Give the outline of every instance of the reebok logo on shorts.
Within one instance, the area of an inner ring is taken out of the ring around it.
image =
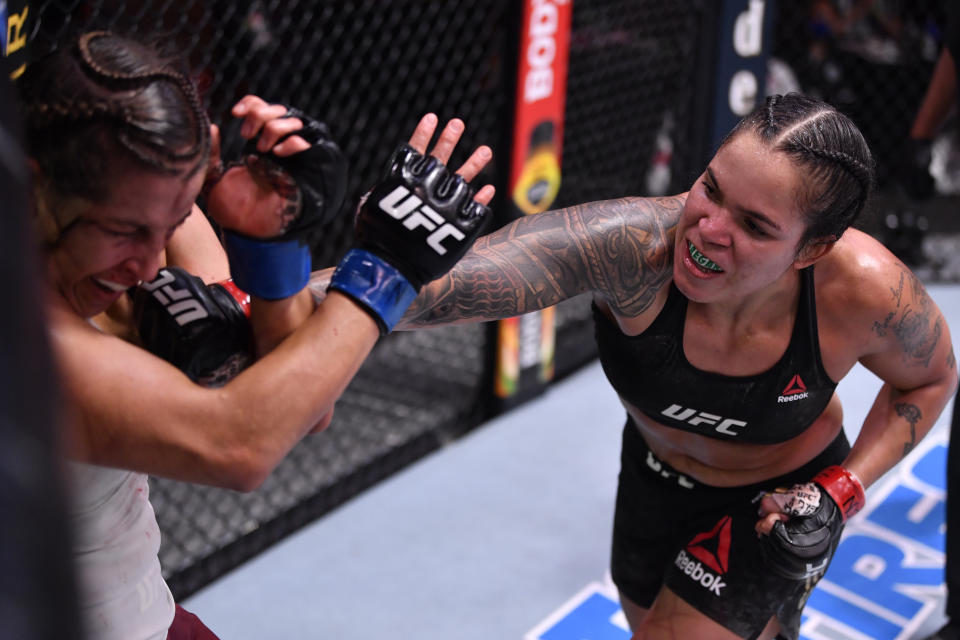
[[[776,402],[781,403],[790,402],[807,398],[809,394],[806,386],[798,374],[795,374],[779,396]]]
[[[724,516],[710,531],[697,534],[684,549],[680,551],[675,561],[675,566],[697,583],[717,596],[721,596],[721,591],[727,584],[720,579],[728,571],[731,533],[731,516]]]

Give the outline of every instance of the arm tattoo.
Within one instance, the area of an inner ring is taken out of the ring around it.
[[[906,362],[929,367],[931,359],[939,343],[942,332],[941,319],[920,280],[911,272],[903,267],[897,287],[891,289],[894,307],[886,316],[882,322],[874,322],[873,331],[882,337],[891,331],[901,345]]]
[[[894,407],[898,416],[903,418],[910,424],[910,438],[903,446],[903,455],[904,457],[912,450],[916,443],[916,427],[922,416],[920,409],[915,404],[905,403],[898,403]]]
[[[518,315],[548,307],[580,294],[592,292],[601,296],[617,311],[625,315],[637,315],[651,304],[657,292],[671,276],[673,232],[686,196],[664,198],[627,198],[590,203],[524,217],[480,239],[450,273],[425,287],[403,319],[404,328],[471,320],[494,320]]]

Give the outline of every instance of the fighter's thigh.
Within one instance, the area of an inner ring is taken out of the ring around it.
[[[650,608],[640,606],[621,591],[620,590],[619,596],[621,607],[627,620],[628,625],[631,631],[638,629],[648,613]]]
[[[634,630],[633,640],[674,640],[678,638],[709,638],[713,640],[740,640],[741,636],[711,619],[686,602],[666,587],[663,587],[652,606]],[[757,640],[769,640],[774,638],[779,628],[775,618],[771,618]]]

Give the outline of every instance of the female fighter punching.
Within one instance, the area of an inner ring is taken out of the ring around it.
[[[799,95],[774,96],[735,126],[688,193],[653,199],[632,197],[579,205],[523,218],[480,239],[450,272],[425,288],[398,326],[412,328],[516,316],[584,293],[592,295],[600,362],[627,410],[612,548],[612,575],[636,638],[796,638],[805,599],[826,569],[846,520],[864,505],[864,489],[901,460],[929,430],[956,388],[957,374],[948,326],[916,276],[873,238],[851,227],[872,192],[873,161],[866,142],[852,121],[827,104]],[[852,448],[844,435],[837,384],[858,361],[884,382]],[[322,290],[327,274],[317,273],[314,284]]]

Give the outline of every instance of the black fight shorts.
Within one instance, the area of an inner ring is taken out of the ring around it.
[[[801,611],[812,588],[827,569],[827,562],[819,575],[803,581],[792,581],[774,575],[761,557],[755,527],[758,517],[759,498],[766,491],[808,481],[822,468],[842,462],[851,448],[843,431],[829,446],[809,463],[789,474],[753,485],[729,488],[706,486],[677,472],[652,454],[633,422],[628,419],[624,432],[614,526],[611,562],[612,579],[622,594],[640,606],[650,607],[661,587],[665,585],[700,612],[744,638],[756,638],[773,615],[777,615],[784,638],[797,639]]]

